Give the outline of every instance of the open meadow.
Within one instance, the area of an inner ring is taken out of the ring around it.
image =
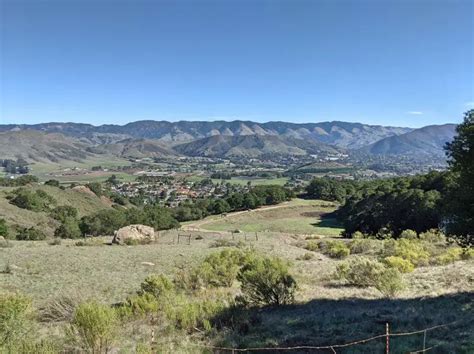
[[[293,199],[292,201],[283,203],[276,206],[265,207],[257,210],[252,210],[233,213],[222,216],[212,216],[198,222],[190,223],[190,225],[198,226],[200,229],[216,231],[231,231],[238,230],[246,232],[272,232],[294,234],[302,234],[337,237],[343,229],[331,214],[336,210],[337,204],[315,200]]]

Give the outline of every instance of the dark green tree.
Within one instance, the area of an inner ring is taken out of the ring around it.
[[[457,178],[456,184],[452,189],[447,206],[447,229],[449,233],[461,236],[471,244],[474,240],[474,109],[465,113],[464,120],[456,129],[457,135],[452,142],[446,145],[446,150],[450,166]]]
[[[76,218],[78,214],[78,213],[77,209],[71,206],[68,206],[64,205],[62,206],[58,206],[52,210],[51,211],[50,215],[55,219],[62,222],[67,218]]]
[[[56,237],[73,239],[81,237],[81,231],[79,227],[78,221],[74,218],[70,217],[68,217],[63,220],[61,224],[55,231],[54,236]]]

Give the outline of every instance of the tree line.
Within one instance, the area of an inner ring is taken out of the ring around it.
[[[345,235],[349,236],[358,231],[371,235],[398,237],[403,230],[410,229],[420,233],[433,228],[440,228],[450,235],[457,236],[466,243],[472,244],[474,240],[474,109],[465,114],[463,122],[457,128],[457,135],[452,142],[446,145],[449,169],[443,172],[433,172],[423,175],[367,181],[351,181],[322,178],[313,179],[306,188],[306,196],[310,198],[336,201],[343,204],[336,214],[345,227]]]

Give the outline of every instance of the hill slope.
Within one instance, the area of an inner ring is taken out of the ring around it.
[[[456,124],[446,124],[444,125],[433,125],[414,130],[408,133],[397,136],[388,137],[361,149],[362,152],[378,155],[408,155],[427,156],[440,157],[444,156],[444,145],[452,140],[456,134],[455,130]]]
[[[81,161],[93,155],[85,150],[89,145],[72,137],[67,137],[61,134],[55,133],[47,133],[31,130],[21,131],[16,131],[0,133],[0,150],[4,159],[11,159],[22,158],[28,161],[43,162],[56,162],[63,160]]]
[[[309,153],[326,153],[330,152],[335,153],[337,150],[322,143],[300,140],[292,138],[286,139],[282,137],[269,135],[267,136],[257,135],[231,136],[218,135],[201,139],[188,143],[178,145],[173,148],[184,155],[193,156],[222,157],[244,157],[253,158],[262,157],[267,155],[276,156],[298,156],[305,155]]]
[[[155,140],[145,139],[133,139],[129,138],[108,144],[104,144],[88,148],[88,151],[101,154],[111,154],[115,156],[127,158],[161,157],[167,157],[180,155],[178,153],[165,145],[165,144]]]
[[[53,236],[54,230],[60,224],[52,218],[45,212],[37,212],[23,209],[9,203],[6,197],[12,191],[17,188],[5,187],[0,187],[0,218],[5,219],[7,223],[10,227],[35,227],[43,231],[49,236]],[[72,206],[78,210],[79,217],[93,213],[102,209],[110,208],[111,204],[109,200],[102,199],[96,196],[86,188],[67,189],[63,190],[56,187],[44,185],[34,185],[23,187],[33,190],[41,189],[56,200],[57,205],[65,205]]]

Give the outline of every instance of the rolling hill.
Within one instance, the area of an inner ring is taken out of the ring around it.
[[[214,136],[175,146],[174,149],[182,154],[190,156],[223,157],[240,157],[255,158],[272,155],[275,156],[300,156],[309,154],[324,153],[338,153],[337,149],[322,143],[270,135],[251,135],[233,136],[217,135]]]
[[[3,159],[13,159],[22,158],[30,162],[41,162],[54,163],[63,160],[75,161],[79,162],[84,160],[93,155],[93,154],[87,151],[88,144],[81,141],[75,138],[56,133],[47,133],[31,130],[21,130],[19,131],[4,132],[0,133],[0,150]]]
[[[88,148],[88,151],[100,154],[109,154],[120,157],[127,158],[139,158],[137,159],[148,157],[165,157],[178,156],[178,153],[165,145],[165,144],[155,140],[145,139],[135,139],[129,138],[112,143],[99,145]]]
[[[410,155],[440,157],[444,157],[444,151],[443,147],[454,138],[456,125],[454,124],[446,124],[444,125],[434,125],[423,127],[401,135],[385,138],[363,148],[359,151],[376,155]]]

